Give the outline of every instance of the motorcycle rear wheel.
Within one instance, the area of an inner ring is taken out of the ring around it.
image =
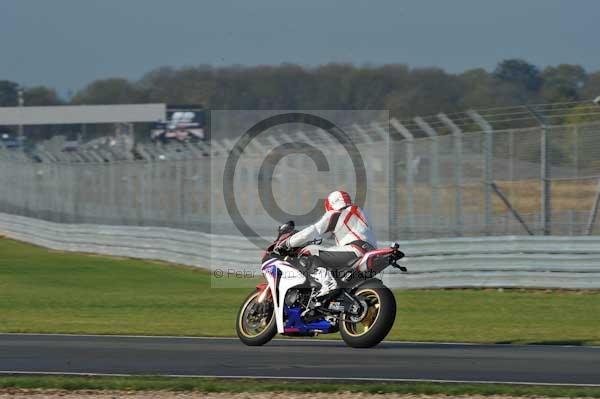
[[[387,335],[391,329],[394,323],[396,314],[396,302],[393,293],[386,287],[376,287],[374,288],[359,288],[355,295],[366,302],[368,306],[366,314],[359,322],[343,321],[340,324],[340,333],[343,339],[348,346],[356,348],[367,348],[372,347],[380,343]],[[350,314],[343,317],[349,318]]]
[[[264,306],[268,307],[267,313],[256,316],[257,306],[262,305],[257,302],[260,291],[257,290],[249,295],[244,301],[238,312],[236,320],[236,329],[239,339],[245,344],[249,346],[260,346],[265,344],[271,340],[277,333],[277,329],[275,321],[275,313],[271,297],[267,296],[264,300]]]

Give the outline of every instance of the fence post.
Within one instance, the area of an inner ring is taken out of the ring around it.
[[[431,157],[430,186],[431,184],[431,225],[432,231],[439,230],[440,222],[440,212],[439,189],[440,184],[439,179],[439,151],[438,134],[429,124],[420,117],[413,118],[416,123],[428,136],[431,141],[431,147],[430,151]]]
[[[374,122],[373,121],[370,125],[374,132],[376,132],[379,137],[384,141],[388,140],[388,132],[385,131],[378,123]]]
[[[485,231],[486,235],[491,235],[492,217],[492,184],[494,180],[493,171],[493,127],[479,114],[473,110],[469,110],[468,115],[483,129],[484,135],[483,151],[484,159],[484,217]]]
[[[389,149],[388,156],[388,205],[389,227],[389,240],[392,241],[398,240],[398,220],[397,216],[398,212],[397,199],[398,192],[397,187],[397,175],[396,164],[399,157],[399,146],[397,141],[392,138],[391,132],[388,128],[387,137]]]
[[[549,137],[545,123],[542,128],[541,147],[541,169],[543,189],[542,192],[542,222],[544,235],[551,235],[551,181],[549,161]]]
[[[370,143],[374,141],[372,139],[368,134],[361,126],[356,123],[355,123],[350,127],[357,133],[356,135],[362,138],[362,140],[366,143]]]
[[[463,175],[462,165],[463,149],[462,138],[463,140],[463,132],[454,122],[443,113],[439,113],[438,117],[451,131],[453,139],[454,159],[454,173],[455,195],[455,232],[456,236],[462,236],[464,228],[462,201]]]
[[[600,206],[600,180],[599,178],[595,197],[591,211],[589,217],[586,230],[586,234],[588,235],[592,235],[594,228],[595,221],[598,213],[598,210]]]
[[[574,144],[575,148],[574,149],[574,160],[576,172],[576,177],[579,178],[580,174],[580,163],[579,154],[580,150],[579,133],[579,126],[575,125],[573,128],[574,133],[575,137]]]
[[[541,199],[541,222],[543,230],[543,235],[551,235],[551,177],[549,161],[549,144],[548,127],[544,116],[528,105],[527,108],[537,121],[541,127],[540,150],[541,178],[542,182]]]
[[[405,180],[407,196],[406,197],[406,202],[407,226],[409,234],[409,238],[413,238],[415,226],[414,211],[414,180],[415,174],[414,151],[414,137],[410,131],[396,119],[392,118],[389,123],[404,137],[406,144],[405,162],[406,164]]]
[[[377,130],[379,134],[385,137],[385,141],[388,149],[387,170],[388,215],[388,240],[393,241],[398,240],[398,235],[397,202],[397,183],[396,162],[398,150],[398,143],[393,138],[388,125],[387,131],[379,126],[374,124],[373,127]]]

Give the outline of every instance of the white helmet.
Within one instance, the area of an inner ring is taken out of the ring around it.
[[[328,196],[325,200],[325,210],[328,211],[335,210],[337,211],[352,205],[352,201],[350,196],[347,192],[343,191],[334,191],[328,195]]]

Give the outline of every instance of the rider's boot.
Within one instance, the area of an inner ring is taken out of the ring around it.
[[[334,291],[338,287],[337,282],[331,271],[324,267],[317,267],[310,275],[313,279],[321,285],[321,287],[319,291],[316,295],[317,298],[322,297]]]

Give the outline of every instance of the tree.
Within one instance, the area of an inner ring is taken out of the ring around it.
[[[543,80],[542,95],[545,102],[557,102],[574,101],[580,98],[580,93],[588,78],[587,74],[583,67],[576,65],[562,64],[556,67],[548,67],[544,69],[542,76]]]
[[[583,87],[581,91],[580,97],[583,99],[594,99],[600,96],[600,71],[596,72],[588,75],[588,78]]]
[[[145,98],[145,93],[132,83],[125,79],[119,78],[109,78],[111,79],[98,80],[92,83],[74,96],[72,100],[72,104],[123,104],[144,102]]]
[[[482,69],[473,69],[460,74],[452,74],[438,68],[411,68],[402,64],[391,64],[380,66],[333,63],[312,67],[291,64],[254,66],[250,67],[237,65],[218,67],[207,65],[180,68],[162,67],[149,72],[138,81],[116,78],[95,81],[76,94],[71,103],[76,104],[113,104],[151,102],[163,102],[169,104],[200,104],[209,109],[336,109],[340,110],[389,109],[392,117],[405,118],[442,112],[448,113],[474,108],[511,106],[537,102],[566,101],[583,98],[594,98],[600,95],[600,71],[589,75],[579,65],[561,65],[545,68],[542,73],[536,66],[520,59],[508,59],[498,63],[493,73]],[[60,99],[50,88],[32,88],[26,92],[26,104],[58,104]],[[5,81],[0,87],[0,101],[16,105],[16,84]]]
[[[18,89],[19,85],[14,82],[6,80],[0,80],[0,106],[18,106]]]
[[[482,107],[497,106],[503,102],[498,100],[497,92],[495,94],[495,81],[492,75],[482,68],[467,70],[458,76],[462,89],[462,94],[459,108],[466,109],[477,107]]]
[[[494,76],[501,81],[517,85],[522,87],[529,91],[534,92],[541,88],[542,80],[539,69],[535,66],[521,59],[509,59],[500,62],[497,66],[494,72]]]
[[[153,102],[163,102],[173,104],[198,104],[207,105],[214,94],[216,83],[214,75],[214,69],[210,66],[203,65],[196,67],[188,67],[177,70],[170,67],[162,67],[154,70],[144,75],[137,85],[138,89],[142,91],[147,97],[147,100]]]
[[[59,105],[63,103],[63,102],[59,97],[54,89],[51,89],[44,86],[37,86],[35,87],[27,88],[24,92],[24,101],[26,106],[48,106]]]
[[[402,90],[392,92],[387,95],[385,105],[391,111],[392,115],[396,116],[400,118],[405,118],[417,115],[429,115],[437,113],[441,111],[448,112],[457,111],[461,98],[463,92],[460,80],[456,75],[450,75],[438,68],[418,68],[411,71],[407,86]]]
[[[356,67],[350,64],[332,63],[318,67],[311,71],[315,86],[315,90],[311,108],[324,109],[354,109],[353,105],[350,101],[351,94],[350,77]]]

